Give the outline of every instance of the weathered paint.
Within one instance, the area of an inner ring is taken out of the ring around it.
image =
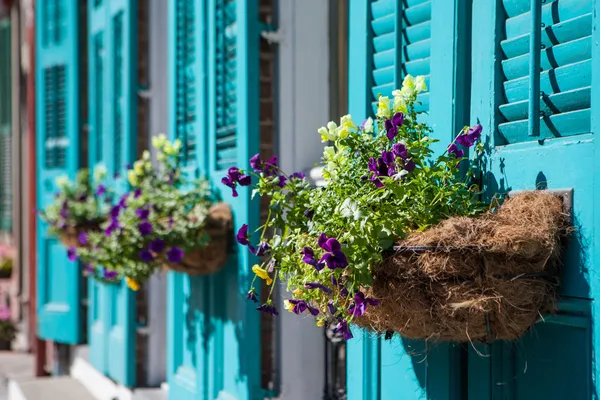
[[[52,202],[57,189],[54,179],[65,174],[73,179],[79,166],[80,104],[77,100],[79,93],[79,29],[78,0],[49,0],[38,3],[35,9],[36,25],[36,106],[37,182],[37,205],[42,209]],[[67,250],[57,240],[47,234],[47,224],[37,216],[37,246],[38,252],[37,275],[37,294],[38,334],[40,338],[63,343],[78,343],[82,337],[80,320],[81,316],[80,296],[81,288],[79,266],[67,260]]]
[[[116,183],[118,195],[124,194],[127,188],[125,165],[134,161],[136,157],[137,133],[137,81],[137,9],[135,1],[99,0],[88,2],[88,30],[89,106],[90,126],[88,154],[91,168],[100,163],[106,166],[112,181]],[[90,279],[88,283],[89,310],[88,319],[90,361],[100,371],[125,386],[134,386],[136,377],[135,328],[135,294],[124,284],[107,284]]]

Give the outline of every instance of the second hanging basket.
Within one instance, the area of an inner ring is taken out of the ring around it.
[[[202,275],[214,273],[220,270],[227,260],[231,243],[233,224],[232,226],[233,219],[230,207],[225,203],[219,203],[210,208],[204,231],[210,238],[206,246],[201,248],[189,250],[185,253],[182,261],[178,263],[174,263],[164,260],[165,265],[168,269],[193,275]]]
[[[567,215],[563,211],[562,200],[548,192],[535,191],[521,193],[509,199],[495,212],[478,217],[453,217],[430,229],[410,236],[395,247],[395,251],[386,256],[383,263],[374,269],[374,284],[369,290],[369,295],[382,301],[377,307],[370,307],[363,317],[358,317],[353,321],[363,327],[382,333],[396,332],[408,338],[454,341],[458,342],[475,341],[512,340],[522,336],[545,312],[554,310],[555,290],[557,282],[557,272],[562,240],[569,232]]]

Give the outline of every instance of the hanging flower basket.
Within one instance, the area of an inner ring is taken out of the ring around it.
[[[219,203],[209,209],[209,212],[203,232],[209,236],[209,241],[205,247],[200,248],[185,252],[181,261],[177,263],[170,262],[167,257],[162,256],[165,265],[168,269],[179,272],[183,272],[192,275],[201,275],[214,273],[221,269],[226,262],[231,242],[232,232],[232,215],[230,207],[225,203]]]
[[[87,234],[91,232],[97,232],[101,230],[100,226],[103,220],[98,220],[96,221],[92,221],[73,226],[67,226],[60,232],[58,236],[60,241],[64,246],[68,248],[75,247],[87,247]]]
[[[365,293],[380,300],[378,307],[369,307],[363,316],[355,318],[354,323],[377,332],[397,332],[407,338],[445,340],[461,342],[474,341],[513,340],[524,334],[540,317],[542,313],[554,310],[556,279],[562,238],[568,233],[566,216],[563,211],[561,199],[547,192],[536,191],[523,193],[507,200],[496,212],[477,217],[453,217],[423,232],[414,234],[398,244],[395,249],[374,272],[374,283]]]

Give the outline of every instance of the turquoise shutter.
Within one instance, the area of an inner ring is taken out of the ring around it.
[[[595,172],[599,168],[597,134],[600,109],[600,34],[599,29],[600,3],[586,0],[565,0],[532,2],[537,8],[531,9],[531,0],[512,0],[496,5],[486,0],[474,0],[473,5],[473,19],[478,21],[473,27],[471,123],[481,122],[490,150],[486,182],[489,193],[548,188],[552,190],[572,189],[572,213],[577,232],[571,239],[564,254],[560,280],[558,311],[555,315],[545,315],[526,336],[516,341],[488,344],[469,349],[468,364],[468,397],[480,399],[588,399],[596,396],[598,377],[595,343],[599,327],[592,320],[599,317],[591,303],[597,298],[599,288],[595,266],[598,260],[599,216],[596,210],[600,192]]]
[[[36,4],[36,83],[37,201],[38,207],[43,208],[51,202],[56,190],[55,178],[66,173],[73,179],[79,166],[80,104],[79,99],[79,19],[78,0],[47,0]],[[54,238],[48,236],[46,223],[38,217],[37,241],[38,257],[38,307],[38,335],[43,339],[66,343],[76,343],[81,340],[80,275],[78,264],[67,261],[67,250]]]
[[[459,45],[460,30],[469,3],[463,0],[398,2],[392,1],[352,0],[349,7],[349,111],[356,122],[376,114],[378,94],[390,96],[393,90],[401,87],[403,79],[407,74],[425,76],[430,91],[420,95],[422,118],[434,128],[433,135],[441,141],[436,150],[442,152],[452,139],[452,135],[466,120],[464,103],[465,97],[457,88],[465,81],[459,70],[466,61],[468,46]],[[402,339],[396,336],[391,340],[375,337],[372,333],[353,328],[354,338],[347,343],[347,380],[348,400],[369,399],[375,400],[392,399],[433,398],[440,399],[461,398],[460,376],[461,378],[460,346]]]
[[[9,18],[4,18],[0,20],[0,54],[6,55],[0,62],[0,231],[11,232],[13,215],[12,204],[13,195],[12,190],[12,143],[11,104],[12,100],[11,95],[11,87],[12,83],[11,74],[11,37],[10,33],[11,27]]]
[[[206,12],[203,0],[175,0],[168,3],[169,67],[169,134],[171,139],[180,139],[183,144],[185,174],[190,178],[207,175],[207,159],[204,146],[206,139],[206,109],[205,105],[206,90],[204,84],[206,69],[205,59],[207,50],[206,33],[207,29]],[[211,384],[208,379],[208,372],[212,363],[208,329],[211,319],[210,295],[211,291],[211,277],[191,277],[181,273],[168,272],[168,290],[167,369],[169,388],[169,398],[185,400],[206,397]]]
[[[137,5],[135,1],[98,0],[88,3],[89,99],[90,130],[89,145],[89,158],[91,166],[101,163],[107,166],[110,175],[114,175],[118,194],[123,194],[127,187],[125,165],[134,161],[136,157],[137,129],[137,66],[136,62],[137,48]],[[100,371],[125,386],[134,386],[136,377],[135,328],[135,295],[124,283],[120,285],[106,284],[90,279],[89,284],[90,311],[88,316],[90,353],[90,361]]]
[[[250,157],[259,150],[259,43],[258,2],[254,0],[239,0],[235,1],[211,0],[207,2],[178,0],[169,3],[171,137],[183,138],[187,149],[195,148],[195,157],[189,157],[188,162],[196,162],[202,176],[208,177],[217,189],[221,188],[220,179],[231,165],[246,166]],[[168,355],[169,395],[171,399],[222,398],[253,399],[265,397],[260,386],[260,346],[259,315],[253,303],[248,303],[242,295],[247,288],[252,260],[246,249],[235,247],[228,263],[221,273],[206,277],[189,277],[172,271],[169,275],[169,324]],[[236,230],[245,222],[258,226],[258,203],[250,201],[250,192],[242,188],[238,199],[232,199],[229,191],[222,196],[230,203],[235,214]],[[184,136],[192,131],[193,136]]]

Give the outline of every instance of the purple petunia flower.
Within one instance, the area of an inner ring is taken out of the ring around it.
[[[292,179],[298,179],[302,180],[305,179],[305,174],[301,172],[296,172],[290,175],[291,180]]]
[[[105,268],[103,268],[103,278],[111,280],[116,278],[117,276],[117,272],[115,271],[109,270]]]
[[[86,232],[80,232],[78,236],[78,242],[82,245],[87,245],[88,239],[88,233]]]
[[[178,263],[181,262],[184,256],[184,251],[181,249],[177,247],[172,247],[167,253],[167,258],[170,262],[174,263]]]
[[[106,191],[106,187],[104,185],[100,184],[97,188],[96,191],[96,195],[98,196],[102,196],[104,195]]]
[[[256,303],[258,302],[258,299],[255,292],[253,291],[249,291],[247,294],[246,298]]]
[[[67,252],[68,260],[72,262],[76,261],[77,259],[76,247],[72,246],[68,248]]]
[[[331,294],[332,292],[332,290],[326,286],[320,283],[316,282],[310,282],[305,284],[305,288],[310,290],[315,289],[319,289],[326,293],[327,294]]]
[[[345,321],[341,321],[334,330],[334,333],[342,333],[344,340],[349,340],[353,338],[353,336],[347,322]]]
[[[136,215],[142,220],[147,220],[149,216],[150,210],[148,209],[137,209],[136,211]]]
[[[263,243],[260,243],[254,254],[259,257],[263,256],[269,253],[271,249],[270,245],[266,242],[261,242]]]
[[[142,236],[146,236],[152,233],[152,224],[146,220],[138,225],[138,229],[140,233]]]
[[[274,306],[268,304],[264,304],[256,308],[259,311],[264,313],[269,314],[273,316],[278,316],[279,314],[277,310]]]
[[[149,247],[150,250],[155,253],[162,253],[165,248],[166,244],[164,240],[158,238],[150,242]]]
[[[143,250],[139,252],[139,256],[142,261],[146,263],[147,263],[151,262],[154,258],[154,257],[150,251],[148,250]]]
[[[453,143],[448,147],[448,149],[447,150],[449,154],[453,154],[457,157],[455,158],[460,158],[464,157],[464,152],[461,148],[460,150],[457,145]]]

